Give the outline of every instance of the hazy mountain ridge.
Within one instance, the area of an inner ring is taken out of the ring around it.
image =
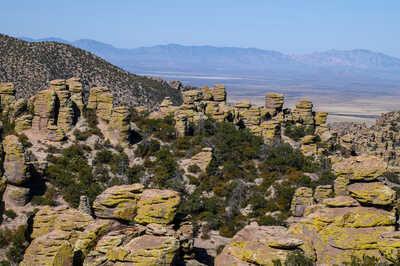
[[[117,48],[112,45],[89,39],[83,39],[71,42],[58,38],[31,39],[31,38],[22,37],[21,39],[32,42],[45,41],[55,41],[70,44],[97,54],[106,53],[101,55],[105,57],[117,54],[135,56],[135,61],[146,60],[151,61],[157,58],[161,61],[168,61],[175,60],[176,64],[194,61],[206,63],[222,63],[222,59],[226,63],[236,63],[238,66],[245,65],[249,68],[271,68],[279,66],[294,67],[302,67],[306,66],[313,67],[317,66],[322,67],[348,67],[364,69],[385,70],[400,70],[400,59],[381,53],[363,49],[343,50],[330,50],[322,52],[316,52],[308,54],[291,55],[287,55],[277,51],[254,48],[218,47],[206,45],[200,46],[189,46],[174,44],[159,45],[148,47],[141,47],[129,49],[123,48]],[[272,67],[267,64],[279,64]]]
[[[0,81],[5,82],[13,82],[15,85],[17,96],[26,98],[32,96],[39,90],[47,89],[48,80],[63,78],[78,77],[82,80],[84,87],[84,94],[88,96],[88,90],[92,87],[101,86],[110,88],[116,100],[116,104],[143,105],[153,106],[162,101],[165,96],[170,96],[175,103],[180,103],[181,99],[180,92],[170,86],[165,82],[135,75],[127,72],[86,51],[67,44],[60,43],[58,39],[51,39],[59,42],[40,42],[30,43],[0,34]]]

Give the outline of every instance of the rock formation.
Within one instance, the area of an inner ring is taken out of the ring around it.
[[[33,223],[32,242],[26,251],[22,265],[71,265],[72,260],[80,259],[84,265],[133,265],[170,265],[177,256],[186,254],[190,257],[193,245],[193,229],[191,224],[183,223],[176,229],[170,224],[174,218],[180,199],[177,193],[172,191],[147,189],[143,190],[143,186],[139,184],[111,187],[98,197],[94,204],[96,219],[80,211],[65,206],[55,207],[44,207],[36,214]],[[135,220],[137,224],[127,225],[118,222],[121,220],[131,221]],[[184,253],[179,254],[180,248]]]
[[[215,85],[213,88],[205,87],[193,90],[188,90],[183,92],[183,104],[179,106],[174,106],[167,96],[161,104],[159,110],[150,114],[150,118],[161,118],[172,115],[174,116],[177,136],[183,136],[188,135],[192,131],[191,126],[209,117],[218,121],[234,122],[239,127],[247,128],[254,134],[263,137],[266,143],[271,144],[275,144],[281,142],[282,134],[281,130],[285,125],[290,124],[303,127],[316,133],[312,135],[304,137],[302,148],[303,153],[308,156],[321,154],[327,150],[330,150],[335,143],[335,132],[331,132],[328,128],[327,123],[327,112],[314,112],[312,103],[307,100],[301,100],[293,111],[283,108],[284,98],[283,94],[271,93],[267,93],[265,97],[265,107],[254,106],[249,102],[239,102],[232,106],[226,103],[226,91],[224,85]],[[324,145],[318,145],[317,142],[321,142]]]

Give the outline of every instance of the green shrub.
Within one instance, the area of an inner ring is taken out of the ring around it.
[[[292,139],[296,141],[298,141],[303,137],[307,135],[312,135],[314,134],[314,130],[311,128],[306,128],[303,126],[297,126],[290,123],[288,123],[285,125],[285,129],[284,131],[285,135]]]
[[[57,195],[56,190],[53,188],[48,188],[43,196],[40,196],[36,195],[32,198],[31,203],[34,205],[44,205],[55,206],[56,204],[55,200]]]
[[[8,218],[15,219],[17,216],[17,214],[15,213],[16,212],[10,209],[7,210],[5,210],[4,213]]]
[[[196,173],[194,174],[201,172],[201,168],[197,165],[191,165],[188,167],[188,171],[191,173]]]
[[[74,137],[75,135],[76,140],[81,141],[85,141],[93,134],[89,131],[83,131],[83,132],[78,129],[75,129],[73,132]]]
[[[305,256],[303,252],[298,250],[291,252],[287,257],[285,261],[285,266],[312,266],[314,265],[313,260]]]

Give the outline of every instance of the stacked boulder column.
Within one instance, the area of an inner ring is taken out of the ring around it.
[[[90,93],[88,102],[87,109],[92,110],[96,115],[97,119],[101,126],[104,136],[113,144],[127,144],[131,133],[130,120],[130,111],[128,107],[122,106],[113,107],[113,97],[108,88],[102,87],[95,87],[90,89]]]
[[[140,265],[145,266],[171,265],[175,257],[179,256],[191,258],[193,243],[193,226],[185,221],[179,225],[172,224],[180,201],[179,193],[169,190],[144,189],[141,184],[128,185],[111,187],[96,198],[93,207],[96,219],[82,211],[63,206],[55,207],[44,207],[36,214],[33,223],[32,241],[25,253],[22,265],[72,265],[73,258],[82,260],[84,265],[92,266],[101,265]]]
[[[24,148],[22,144],[19,140],[17,136],[13,135],[8,135],[3,141],[3,147],[5,155],[4,160],[3,169],[4,167],[4,176],[7,181],[7,185],[4,197],[5,202],[7,207],[18,206],[23,206],[28,202],[30,189],[27,185],[30,178],[29,165],[25,157],[25,152]]]

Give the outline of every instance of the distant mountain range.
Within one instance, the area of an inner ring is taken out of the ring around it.
[[[69,44],[93,53],[118,66],[132,73],[161,73],[184,73],[210,75],[237,75],[247,77],[267,77],[271,81],[270,85],[293,85],[307,83],[310,87],[321,88],[353,88],[400,87],[400,59],[380,53],[361,49],[344,51],[335,50],[299,55],[289,55],[274,51],[251,48],[217,47],[209,46],[187,46],[172,44],[127,49],[117,48],[109,44],[87,39],[77,40],[72,42],[57,38],[33,39],[22,37],[21,39],[31,42],[52,41]]]

